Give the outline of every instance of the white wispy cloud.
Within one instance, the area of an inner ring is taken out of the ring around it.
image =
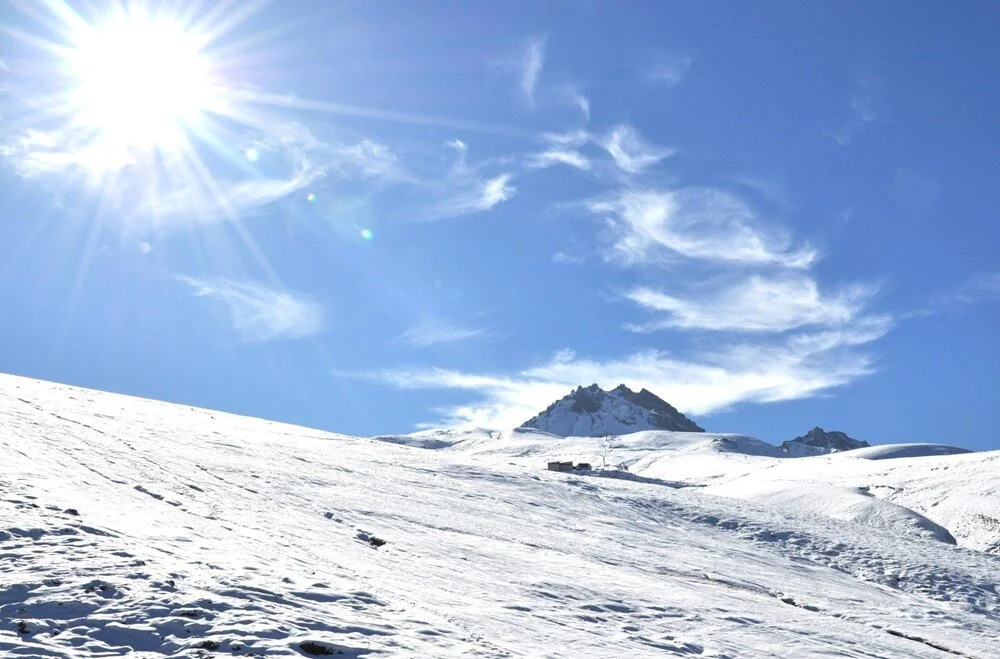
[[[630,174],[638,174],[676,152],[672,149],[651,145],[644,141],[634,128],[626,124],[619,124],[601,141],[601,145],[605,148],[619,168]]]
[[[534,104],[535,96],[539,81],[544,67],[547,36],[543,35],[535,35],[530,37],[525,41],[518,65],[519,69],[519,83],[521,91],[528,102]]]
[[[244,167],[229,168],[223,173],[209,171],[200,158],[186,154],[165,154],[140,161],[133,152],[104,148],[68,129],[45,131],[30,128],[0,147],[0,153],[26,178],[65,177],[84,182],[85,188],[102,197],[106,208],[113,211],[125,230],[163,230],[215,221],[222,218],[236,219],[244,213],[302,192],[324,180],[371,180],[405,182],[409,178],[388,146],[366,139],[353,144],[332,144],[318,140],[304,125],[289,122],[275,125],[249,142],[247,152],[253,152],[253,162]]]
[[[585,122],[590,120],[590,99],[578,90],[569,90],[568,95],[569,99],[572,104],[579,108],[584,117]]]
[[[315,163],[302,153],[291,152],[287,155],[294,160],[287,164],[288,169],[284,176],[276,177],[218,179],[207,185],[198,180],[187,180],[180,184],[168,183],[162,190],[154,183],[136,193],[137,198],[128,199],[133,209],[127,210],[127,204],[118,203],[131,216],[141,218],[133,224],[138,227],[146,225],[145,218],[155,218],[158,228],[210,222],[225,217],[236,219],[244,212],[268,205],[302,191],[316,184],[327,176],[327,167]]]
[[[527,166],[530,169],[542,169],[561,164],[583,170],[589,170],[592,166],[591,160],[578,151],[571,149],[552,149],[541,152],[528,155]]]
[[[1000,294],[1000,273],[983,273],[972,276],[968,283],[968,287],[974,292],[983,294],[996,295]]]
[[[693,56],[686,54],[666,54],[659,57],[642,71],[643,78],[647,80],[664,86],[668,88],[673,87],[683,82],[689,72],[694,61]]]
[[[364,139],[355,144],[336,146],[331,149],[332,156],[331,165],[341,175],[348,178],[368,178],[405,180],[409,178],[401,166],[398,156],[387,146],[369,139]]]
[[[552,261],[556,263],[569,264],[580,264],[585,262],[586,258],[580,255],[562,251],[558,251],[552,255]]]
[[[439,344],[450,343],[476,338],[481,338],[488,335],[488,330],[484,328],[474,328],[457,326],[438,319],[430,318],[423,318],[400,335],[397,340],[415,347],[424,348]]]
[[[993,272],[975,274],[968,277],[951,291],[935,296],[928,306],[913,315],[928,315],[934,313],[1000,298],[1000,273]]]
[[[513,179],[513,174],[505,173],[485,181],[483,185],[481,193],[478,197],[474,207],[475,211],[485,210],[493,207],[500,203],[508,200],[514,196],[516,189],[511,183]]]
[[[298,164],[306,163],[331,178],[347,180],[380,179],[404,182],[410,179],[397,154],[388,146],[368,138],[363,138],[354,143],[326,142],[316,137],[306,125],[296,122],[286,122],[272,126],[252,144],[258,153],[258,166],[291,162]]]
[[[732,178],[736,183],[751,190],[768,202],[786,212],[795,210],[795,205],[791,200],[791,196],[785,186],[762,177],[751,175],[739,175]]]
[[[489,178],[476,178],[455,186],[457,189],[449,191],[447,197],[423,209],[418,209],[407,214],[410,219],[416,221],[432,221],[464,216],[486,211],[512,198],[518,189],[512,184],[514,177],[511,173],[503,173]]]
[[[29,128],[18,134],[4,137],[5,141],[0,146],[0,155],[7,159],[24,178],[33,178],[69,172],[78,173],[82,179],[93,185],[99,185],[108,173],[117,172],[138,162],[135,155],[122,149],[96,148],[91,139],[81,136],[78,132],[66,128],[47,130]]]
[[[488,170],[497,170],[496,163],[491,161],[471,165],[467,158],[469,147],[463,140],[453,139],[444,145],[457,153],[453,166],[441,177],[413,181],[422,194],[429,195],[433,201],[406,210],[405,217],[412,221],[424,222],[458,217],[486,211],[514,197],[518,189],[513,184],[515,174],[508,172],[484,173]]]
[[[827,130],[823,132],[840,146],[848,146],[869,125],[884,118],[889,113],[884,91],[881,84],[877,78],[867,73],[859,73],[854,79],[848,99],[848,110],[847,117],[840,126],[832,130]]]
[[[563,133],[546,133],[541,136],[544,141],[550,145],[566,149],[573,149],[581,147],[594,140],[594,136],[584,130],[576,130]]]
[[[281,289],[272,288],[255,283],[218,279],[212,280],[178,275],[177,280],[191,286],[194,295],[212,300],[220,304],[226,309],[233,329],[246,341],[260,341],[301,338],[316,334],[322,330],[325,315],[323,306],[309,296]]]
[[[810,326],[842,326],[854,320],[861,314],[877,292],[877,287],[872,285],[853,285],[825,295],[811,276],[797,272],[771,276],[753,275],[731,284],[709,290],[696,290],[681,298],[647,287],[636,288],[626,293],[627,299],[651,311],[666,314],[652,322],[628,326],[637,331],[668,329],[753,332],[784,332]]]
[[[753,210],[737,197],[725,192],[708,188],[682,188],[675,191],[624,189],[606,198],[592,201],[588,205],[590,210],[605,217],[613,241],[607,257],[627,265],[674,262],[680,257],[720,263],[735,263],[755,265],[776,265],[792,268],[808,268],[817,258],[817,252],[808,245],[794,246],[786,233],[776,228],[767,228]]]
[[[658,350],[640,351],[619,359],[595,360],[577,357],[572,351],[562,351],[548,362],[510,374],[478,374],[438,368],[389,370],[352,374],[403,389],[451,389],[472,392],[476,398],[471,403],[440,409],[437,424],[502,428],[517,426],[580,384],[595,382],[607,388],[622,383],[655,391],[683,411],[693,414],[708,414],[740,403],[785,401],[815,396],[874,372],[872,358],[858,348],[885,335],[892,323],[884,319],[873,319],[855,326],[790,336],[782,342],[727,345],[700,353],[698,359],[682,359]]]
[[[879,83],[873,78],[866,75],[858,75],[855,79],[849,102],[850,108],[858,120],[864,123],[870,123],[880,118],[885,112],[885,108],[882,102]]]
[[[545,133],[540,138],[546,145],[542,152],[528,155],[528,167],[533,168],[543,168],[558,164],[564,164],[581,169],[591,169],[597,162],[584,154],[579,150],[589,145],[596,145],[605,151],[610,158],[614,167],[630,176],[640,174],[674,153],[674,149],[649,144],[631,125],[622,123],[615,126],[605,134],[595,134],[582,129],[559,133]]]

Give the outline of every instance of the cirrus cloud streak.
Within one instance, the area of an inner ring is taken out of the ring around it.
[[[773,276],[752,275],[733,284],[720,287],[705,293],[700,290],[686,297],[673,296],[648,287],[635,288],[625,294],[625,298],[651,311],[664,314],[662,318],[644,324],[628,326],[637,331],[669,329],[756,332],[783,332],[809,326],[839,326],[854,320],[877,293],[879,287],[872,285],[852,285],[832,293],[823,293],[814,279],[801,273]]]
[[[639,189],[625,188],[613,194],[587,203],[589,210],[604,217],[613,237],[613,243],[607,258],[628,265],[659,263],[676,263],[680,258],[695,259],[711,262],[750,265],[772,265],[798,269],[809,268],[818,258],[818,252],[807,244],[795,246],[787,234],[778,229],[763,226],[754,211],[737,197],[721,190],[706,188],[684,188],[673,190]]]
[[[323,306],[311,297],[283,289],[273,288],[251,282],[241,282],[225,279],[205,279],[178,275],[177,280],[191,287],[193,295],[207,299],[223,306],[228,314],[233,329],[242,339],[250,342],[302,338],[318,334],[323,328],[325,313]]]
[[[504,428],[518,425],[582,383],[595,382],[607,388],[622,383],[655,391],[687,414],[710,414],[744,402],[767,403],[813,397],[872,373],[875,369],[872,357],[859,348],[883,336],[893,325],[888,318],[871,318],[852,326],[793,335],[781,342],[725,344],[699,354],[697,359],[684,359],[661,350],[639,351],[621,358],[604,360],[581,358],[571,351],[562,351],[547,362],[509,375],[474,373],[438,368],[392,369],[348,374],[403,389],[448,389],[474,393],[474,401],[437,410],[441,417],[434,422],[447,425]]]

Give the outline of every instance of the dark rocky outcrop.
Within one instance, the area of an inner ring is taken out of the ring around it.
[[[804,435],[781,444],[780,450],[785,453],[794,457],[825,454],[862,448],[870,446],[867,442],[855,439],[840,431],[826,431],[817,426]]]

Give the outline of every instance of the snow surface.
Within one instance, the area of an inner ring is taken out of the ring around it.
[[[498,442],[497,433],[448,431],[448,450],[483,457],[507,456],[518,461],[573,460],[628,470],[614,476],[706,488],[706,492],[765,503],[786,510],[797,509],[800,513],[852,521],[865,525],[881,525],[949,541],[948,535],[961,546],[1000,554],[1000,452],[973,452],[962,448],[932,444],[886,445],[808,457],[794,457],[767,443],[743,435],[649,431],[607,439],[582,437],[558,438],[532,431],[506,432]],[[381,439],[419,444],[415,435]],[[879,501],[858,500],[859,494]]]
[[[785,464],[826,476],[826,483],[849,489],[851,480],[869,481],[872,498],[891,500],[879,487],[913,487],[912,502],[948,504],[948,497],[981,497],[982,510],[996,510],[996,457],[989,453],[875,461],[839,455],[795,460],[770,456],[764,444],[746,437],[656,432],[620,437],[608,448],[598,439],[558,438],[540,433],[427,433],[378,441],[7,376],[0,380],[0,655],[29,657],[132,656],[309,656],[310,652],[341,652],[339,656],[762,657],[995,657],[1000,626],[999,557],[900,528],[789,510],[764,498],[715,496],[699,485],[794,479]],[[560,473],[543,470],[548,455],[598,463],[620,459],[644,468],[624,478],[603,478],[600,471]],[[963,481],[974,472],[990,482],[974,488]],[[959,538],[948,519],[926,516]]]
[[[736,481],[710,487],[705,491],[718,495],[750,500],[765,504],[771,509],[798,515],[822,516],[869,526],[901,535],[914,535],[952,544],[957,543],[948,530],[913,510],[872,496],[867,490],[819,484],[814,482],[807,483],[778,481],[774,482],[744,478]]]

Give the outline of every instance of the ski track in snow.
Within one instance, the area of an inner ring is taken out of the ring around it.
[[[0,655],[33,657],[132,656],[335,656],[768,657],[994,657],[1000,632],[1000,557],[920,537],[905,536],[836,520],[780,512],[754,501],[720,497],[694,487],[665,487],[652,478],[631,480],[544,471],[544,458],[422,449],[7,376],[0,380]]]

